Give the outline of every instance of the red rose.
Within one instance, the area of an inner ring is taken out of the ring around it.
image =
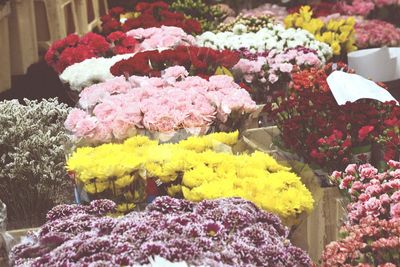
[[[122,39],[126,37],[126,34],[124,32],[118,31],[116,31],[112,33],[107,36],[107,39],[112,42],[115,42]]]
[[[231,68],[237,64],[240,59],[240,55],[238,52],[227,50],[222,50],[219,54],[217,60],[216,59],[217,64],[221,65],[227,68]]]
[[[109,50],[110,49],[110,45],[103,36],[90,32],[83,36],[80,42],[81,44],[85,45],[90,48],[98,55],[103,54]]]
[[[368,126],[363,126],[358,132],[358,138],[360,142],[364,141],[365,139],[368,135],[369,134],[374,130],[374,126],[372,126],[366,125]]]
[[[185,20],[185,26],[184,30],[189,33],[193,33],[198,34],[202,32],[201,23],[200,25],[199,21],[192,19],[189,19]]]
[[[67,36],[64,40],[64,45],[72,47],[77,45],[79,41],[80,38],[79,37],[77,34],[71,34]]]
[[[125,11],[123,7],[113,7],[115,8],[111,8],[108,13],[112,16],[119,16],[119,15],[124,13]]]

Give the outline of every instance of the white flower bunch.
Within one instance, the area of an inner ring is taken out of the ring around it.
[[[93,84],[102,82],[115,77],[110,73],[110,68],[118,61],[132,57],[135,54],[124,54],[122,55],[117,55],[113,57],[109,58],[93,58],[87,59],[79,63],[76,63],[66,68],[60,76],[61,81],[68,84],[72,90],[80,92],[83,89]]]
[[[73,196],[72,184],[69,179],[65,167],[65,151],[64,146],[68,143],[69,139],[63,124],[70,109],[64,104],[59,104],[55,98],[39,102],[26,100],[22,105],[16,100],[0,102],[0,157],[0,198],[7,206],[8,220],[16,227],[34,226],[35,223],[41,223],[49,209],[58,204],[68,202]]]
[[[288,48],[293,48],[300,46],[316,50],[320,59],[324,61],[332,57],[332,50],[329,45],[322,42],[317,41],[312,34],[302,29],[295,29],[293,28],[285,29],[283,25],[279,24],[276,25],[272,24],[256,32],[247,32],[243,24],[233,28],[235,31],[230,31],[214,33],[209,31],[197,36],[197,45],[208,47],[215,49],[226,49],[237,50],[241,48],[248,48],[252,53],[267,51],[274,49],[278,51],[282,51]]]

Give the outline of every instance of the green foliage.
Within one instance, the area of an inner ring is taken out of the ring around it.
[[[267,28],[271,26],[274,22],[274,20],[272,17],[265,15],[256,17],[254,16],[244,16],[240,13],[234,20],[228,23],[223,23],[218,26],[217,31],[221,32],[228,31],[233,31],[235,27],[235,25],[244,25],[246,29],[247,32],[257,32],[263,28]]]
[[[197,20],[201,23],[203,31],[211,31],[215,30],[218,24],[223,21],[226,16],[226,14],[220,10],[218,6],[208,4],[202,0],[176,0],[171,4],[170,9],[173,11],[184,13],[187,17],[192,18]]]

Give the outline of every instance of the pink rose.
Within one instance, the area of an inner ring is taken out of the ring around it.
[[[367,215],[371,215],[375,217],[379,216],[379,210],[382,208],[381,201],[375,197],[373,197],[369,199],[364,203],[366,209],[366,213]]]
[[[340,189],[345,189],[349,188],[350,185],[353,180],[354,177],[352,176],[345,176],[343,180],[341,182],[339,186]]]
[[[188,72],[185,67],[181,66],[175,66],[165,69],[165,70],[162,76],[162,78],[163,78],[169,81],[172,79],[171,83],[172,82],[174,82],[177,80],[188,76],[189,73]]]
[[[379,200],[381,201],[382,205],[387,205],[391,203],[391,198],[387,195],[389,194],[383,194],[379,196]]]
[[[346,174],[351,175],[355,175],[357,172],[357,165],[355,164],[349,164],[346,168],[345,170]]]
[[[64,124],[67,130],[74,132],[76,131],[77,124],[87,116],[86,112],[80,109],[75,108],[70,111]]]
[[[366,188],[365,193],[370,195],[371,196],[378,196],[382,191],[382,187],[379,185],[371,185]]]
[[[391,217],[394,218],[400,218],[400,203],[398,203],[393,205],[392,204],[390,211]]]
[[[113,104],[111,101],[107,103],[101,103],[96,106],[93,111],[93,114],[97,117],[100,122],[109,122],[113,121],[116,116],[119,107]]]
[[[78,122],[77,124],[74,132],[77,137],[88,137],[90,138],[94,136],[96,127],[98,122],[96,118],[88,116],[86,116],[86,117],[79,121]]]
[[[397,191],[393,193],[391,197],[391,199],[395,202],[400,202],[400,191]]]
[[[334,171],[331,176],[335,181],[339,180],[341,178],[342,174],[342,173],[338,171]]]
[[[361,179],[368,178],[366,179],[371,179],[375,177],[375,176],[378,172],[379,171],[375,168],[371,166],[372,167],[364,167],[360,169],[360,173]]]
[[[361,192],[361,191],[364,187],[363,183],[362,183],[359,181],[355,181],[352,185],[351,190],[354,192]]]
[[[359,195],[358,200],[364,202],[370,199],[370,196],[367,194],[363,193]]]

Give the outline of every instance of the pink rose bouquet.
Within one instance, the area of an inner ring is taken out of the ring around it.
[[[388,220],[392,218],[400,219],[400,162],[392,161],[388,161],[389,170],[379,173],[378,170],[369,164],[365,164],[358,166],[355,164],[348,165],[344,172],[334,172],[332,176],[333,181],[340,186],[339,188],[349,195],[352,202],[348,206],[348,224],[353,225],[359,223],[362,218],[369,217]]]
[[[350,198],[352,202],[348,206],[348,219],[341,231],[344,238],[336,242],[330,243],[325,249],[322,256],[323,267],[340,266],[370,266],[393,267],[400,266],[400,162],[392,160],[388,162],[389,169],[381,173],[375,168],[369,164],[360,165],[352,164],[348,165],[344,172],[335,171],[332,175],[333,180]]]
[[[170,48],[182,45],[186,45],[190,46],[195,44],[195,38],[187,33],[182,29],[177,27],[162,26],[159,28],[150,28],[144,29],[142,28],[134,29],[126,33],[128,37],[129,36],[134,38],[140,42],[138,51],[152,50],[157,49]]]
[[[265,4],[259,6],[253,9],[245,9],[240,12],[244,15],[250,16],[254,16],[256,17],[266,15],[274,17],[277,21],[283,22],[283,20],[288,14],[288,13],[285,7],[274,4],[269,3],[265,3]]]
[[[335,242],[330,243],[325,249],[322,255],[322,267],[360,266],[369,267],[375,266],[380,267],[393,267],[400,266],[400,259],[399,255],[400,247],[400,218],[388,220],[381,220],[377,218],[370,217],[362,218],[359,224],[350,226],[343,227],[341,231],[345,238]]]
[[[370,48],[387,46],[392,47],[400,45],[400,29],[395,27],[393,24],[380,20],[364,20],[356,23],[355,27],[356,35],[356,46],[361,49],[364,48]]]
[[[241,114],[255,111],[256,105],[247,92],[234,82],[233,78],[223,75],[212,76],[207,80],[194,76],[187,77],[188,73],[184,67],[176,66],[165,70],[162,77],[145,77],[133,76],[126,80],[122,76],[88,87],[81,92],[79,102],[80,108],[76,108],[71,111],[65,123],[66,128],[72,133],[75,139],[91,143],[102,143],[114,140],[122,140],[137,133],[141,130],[156,132],[170,133],[182,129],[188,130],[201,129],[206,132],[209,127],[225,123],[234,114]]]
[[[252,95],[253,99],[260,103],[264,103],[271,94],[273,90],[277,89],[281,90],[287,87],[291,79],[290,76],[292,72],[309,68],[322,66],[323,62],[318,56],[316,51],[302,47],[298,47],[294,48],[289,48],[282,52],[278,52],[277,50],[272,50],[267,53],[250,54],[248,50],[242,49],[241,51],[243,58],[232,68],[236,76],[252,88],[250,92]]]

